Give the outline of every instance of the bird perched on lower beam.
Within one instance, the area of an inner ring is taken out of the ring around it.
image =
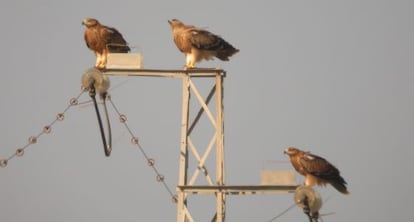
[[[82,23],[86,28],[84,35],[84,37],[87,47],[93,51],[94,51],[96,58],[96,68],[101,69],[105,67],[107,60],[107,53],[129,53],[130,49],[127,43],[120,32],[114,28],[102,25],[97,19],[91,18],[87,18],[82,21]]]
[[[171,27],[173,35],[173,39],[177,47],[185,56],[186,61],[185,68],[194,68],[195,64],[203,59],[208,60],[213,59],[214,56],[223,61],[228,61],[230,57],[240,51],[235,48],[229,43],[219,36],[212,33],[206,30],[189,25],[186,25],[177,19],[173,19],[168,21]]]
[[[288,155],[292,164],[296,171],[305,177],[305,186],[323,185],[330,184],[337,190],[341,193],[345,194],[349,194],[346,186],[346,182],[340,174],[339,170],[325,159],[319,156],[301,150],[293,147],[290,147],[286,149],[285,148],[284,153]]]

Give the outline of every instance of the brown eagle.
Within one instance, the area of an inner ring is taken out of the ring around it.
[[[96,58],[96,67],[100,69],[104,68],[106,64],[107,58],[107,53],[129,53],[130,49],[127,43],[120,32],[114,28],[105,26],[100,24],[99,20],[92,18],[87,18],[82,21],[82,23],[86,28],[84,35],[84,37],[87,47],[93,51],[94,51]]]
[[[231,56],[239,51],[221,37],[210,32],[190,25],[186,25],[177,19],[173,19],[168,21],[171,27],[173,35],[173,39],[178,49],[185,55],[186,63],[185,68],[194,68],[195,64],[203,59],[208,60],[213,59],[213,57],[216,57],[223,61],[228,61]]]
[[[309,152],[305,152],[299,149],[292,147],[290,147],[286,149],[285,148],[284,153],[288,155],[291,163],[297,172],[305,177],[305,185],[307,186],[322,185],[331,184],[335,189],[344,194],[349,194],[346,186],[346,182],[340,174],[339,170],[325,159],[319,156],[312,154]]]

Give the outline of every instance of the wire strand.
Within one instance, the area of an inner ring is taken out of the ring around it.
[[[111,97],[109,95],[108,99],[116,113],[118,114],[121,123],[122,123],[129,133],[131,137],[131,142],[138,147],[138,148],[144,157],[147,161],[148,166],[150,166],[153,170],[156,175],[156,177],[157,181],[162,183],[164,187],[171,197],[174,203],[177,201],[177,197],[169,187],[165,181],[165,177],[162,175],[158,169],[155,164],[155,160],[149,157],[147,153],[146,153],[144,149],[139,142],[138,137],[136,137],[127,123],[127,120],[125,115],[121,113],[117,107],[114,103]]]
[[[28,143],[27,143],[20,148],[19,148],[12,154],[7,158],[5,159],[0,159],[0,166],[2,167],[6,167],[9,161],[16,157],[21,156],[24,154],[24,150],[28,148],[31,145],[37,143],[37,141],[42,135],[50,133],[53,125],[57,122],[59,121],[63,121],[64,117],[64,114],[73,106],[79,105],[78,104],[78,100],[80,96],[86,91],[82,90],[81,91],[76,97],[70,99],[69,104],[63,111],[63,112],[57,114],[55,119],[49,124],[43,127],[43,130],[35,136],[30,136],[28,139]]]
[[[295,204],[292,204],[292,205],[288,207],[288,208],[277,215],[269,220],[269,222],[271,222],[282,216],[289,211],[295,207]]]
[[[42,135],[50,133],[53,125],[55,125],[59,121],[64,121],[64,116],[69,109],[73,106],[80,105],[79,100],[80,96],[86,91],[82,90],[76,97],[70,99],[69,104],[62,112],[57,114],[55,119],[49,123],[51,124],[45,126],[42,131],[35,136],[30,136],[27,143],[23,146],[17,150],[7,158],[3,159],[0,159],[0,167],[6,167],[9,161],[18,156],[22,156],[24,154],[24,150],[28,148],[31,145],[37,143],[37,141]],[[156,180],[164,185],[163,186],[172,198],[173,202],[177,203],[177,198],[172,190],[165,181],[165,177],[159,171],[155,164],[155,160],[149,157],[149,156],[139,142],[137,137],[134,134],[129,126],[126,122],[126,115],[121,114],[119,110],[112,100],[110,96],[108,96],[108,100],[120,118],[120,122],[124,125],[128,132],[132,136],[131,142],[138,147],[140,151],[146,160],[149,167],[151,167],[156,175]]]

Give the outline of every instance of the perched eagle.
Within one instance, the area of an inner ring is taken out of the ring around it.
[[[96,67],[101,69],[105,67],[108,53],[128,53],[130,50],[127,43],[120,32],[114,28],[108,27],[100,24],[99,21],[93,18],[87,18],[82,21],[82,23],[86,28],[84,35],[84,37],[87,47],[93,51],[96,56]]]
[[[174,42],[179,50],[184,53],[186,62],[185,68],[194,68],[195,64],[203,59],[208,60],[213,59],[213,57],[216,57],[223,61],[228,61],[230,56],[240,51],[235,48],[229,43],[219,36],[212,33],[206,30],[201,29],[193,26],[183,24],[182,22],[177,19],[173,19],[168,21],[172,29],[173,37]]]
[[[285,148],[284,153],[288,155],[292,164],[296,171],[305,177],[305,186],[323,185],[330,184],[336,189],[340,192],[344,194],[349,194],[346,185],[347,184],[340,174],[339,170],[325,159],[319,156],[311,154],[310,152],[305,152],[296,148],[290,147],[286,149]]]

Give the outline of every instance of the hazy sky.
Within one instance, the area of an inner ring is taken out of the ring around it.
[[[173,44],[168,19],[176,18],[219,34],[241,51],[228,62],[214,61],[200,63],[199,67],[222,67],[228,74],[224,82],[226,177],[227,185],[254,185],[260,183],[260,172],[264,169],[292,169],[288,164],[262,164],[267,161],[287,161],[282,151],[288,146],[295,146],[325,157],[340,169],[349,186],[350,195],[344,196],[330,187],[318,189],[326,201],[320,213],[335,213],[325,217],[323,221],[409,221],[414,196],[411,192],[414,172],[411,162],[414,152],[414,79],[413,72],[414,44],[414,2],[410,0],[278,1],[105,1],[4,0],[0,2],[0,38],[2,78],[0,82],[1,126],[0,159],[8,157],[27,142],[28,137],[40,133],[42,127],[53,121],[57,113],[62,112],[72,97],[79,95],[81,75],[96,62],[93,54],[85,46],[81,22],[84,17],[95,17],[106,25],[116,27],[135,50],[143,54],[145,68],[182,68],[185,60]],[[93,106],[72,107],[65,115],[65,120],[54,125],[51,134],[42,136],[37,143],[25,150],[24,156],[12,159],[6,168],[0,168],[0,221],[15,222],[27,221],[60,222],[87,221],[176,221],[176,206],[162,185],[156,182],[154,174],[137,148],[130,144],[130,136],[118,121],[114,111],[110,109],[113,127],[114,145],[111,158],[104,157]],[[150,157],[154,158],[169,187],[174,191],[177,184],[181,110],[181,83],[179,79],[112,77],[112,98],[122,113],[127,115],[129,125]],[[251,222],[266,222],[293,204],[291,194],[280,195],[228,196],[226,221]],[[190,196],[189,203],[196,221],[209,221],[214,210],[214,198],[210,196]],[[302,211],[296,207],[274,221],[307,221]],[[199,131],[198,140],[210,140],[210,128]],[[207,82],[199,82],[203,92],[208,90]],[[88,101],[86,93],[80,100]]]

